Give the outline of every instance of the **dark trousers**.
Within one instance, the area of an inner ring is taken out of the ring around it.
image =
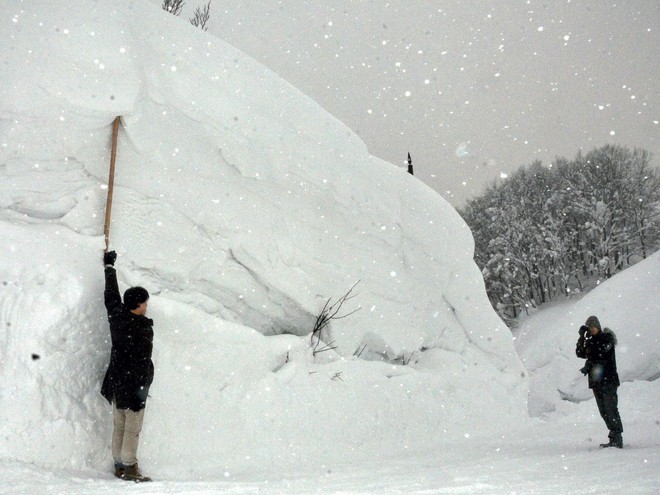
[[[617,386],[605,385],[598,387],[593,387],[594,398],[595,397],[599,412],[610,432],[610,437],[615,434],[621,434],[623,430],[622,424],[618,409],[618,403]]]

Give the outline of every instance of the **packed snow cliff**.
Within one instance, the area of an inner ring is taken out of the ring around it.
[[[119,253],[118,268],[121,288],[139,284],[151,291],[150,315],[155,321],[155,379],[144,428],[141,462],[157,473],[182,464],[191,476],[263,464],[295,464],[433,446],[447,439],[483,434],[522,421],[526,413],[527,380],[509,331],[490,307],[478,269],[473,262],[471,232],[444,199],[404,171],[372,157],[355,134],[287,83],[234,48],[145,2],[125,0],[88,2],[35,0],[28,3],[4,3],[0,8],[0,34],[4,40],[0,110],[0,433],[0,457],[34,462],[99,467],[109,463],[110,409],[97,392],[109,357],[109,337],[102,299],[103,232],[113,120],[121,115],[109,245]],[[313,352],[311,331],[326,301],[334,302],[355,288]],[[262,445],[282,445],[277,459]]]

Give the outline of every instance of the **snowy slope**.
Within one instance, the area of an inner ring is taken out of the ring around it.
[[[451,438],[488,434],[525,420],[527,380],[509,332],[489,306],[479,271],[472,261],[472,238],[459,216],[441,197],[398,168],[369,156],[363,143],[347,128],[298,91],[232,47],[143,1],[49,2],[38,0],[18,6],[12,3],[1,6],[0,35],[11,41],[3,55],[0,142],[0,310],[3,347],[0,351],[0,457],[57,466],[102,468],[109,463],[109,408],[96,392],[109,357],[108,332],[102,300],[102,235],[110,145],[110,125],[117,114],[122,116],[114,197],[111,245],[117,252],[121,287],[140,284],[151,291],[150,315],[156,322],[155,362],[157,370],[141,448],[143,464],[160,476],[189,460],[180,476],[196,477],[240,466],[314,464],[323,459],[365,458],[373,452],[428,447]],[[336,349],[313,356],[309,344],[314,320],[328,298],[337,299],[356,283],[355,296],[345,308],[350,317],[334,321],[324,339]],[[484,409],[503,422],[483,421]]]
[[[660,346],[658,334],[660,321],[660,253],[655,253],[651,257],[618,274],[577,301],[562,301],[551,307],[529,317],[516,331],[516,348],[526,368],[530,370],[530,414],[537,415],[557,410],[563,400],[577,402],[593,398],[591,392],[585,385],[586,380],[579,371],[585,361],[575,356],[575,347],[578,337],[578,329],[590,315],[597,315],[603,327],[608,327],[616,334],[618,342],[617,355],[617,368],[622,382],[653,381],[660,377]]]

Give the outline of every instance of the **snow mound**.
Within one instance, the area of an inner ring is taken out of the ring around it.
[[[102,299],[102,236],[112,120],[121,115],[110,246],[118,251],[120,286],[143,285],[151,292],[150,316],[155,319],[155,378],[141,447],[142,461],[158,474],[189,461],[190,476],[269,463],[316,463],[319,459],[432,445],[447,438],[488,432],[524,419],[527,381],[509,332],[490,307],[479,271],[472,260],[473,241],[466,225],[442,198],[402,170],[374,158],[354,133],[280,78],[228,45],[145,2],[51,2],[36,0],[16,11],[12,5],[0,6],[0,35],[11,40],[4,60],[7,77],[0,105],[0,315],[0,379],[4,384],[0,397],[0,456],[41,463],[100,466],[109,461],[109,409],[97,393],[110,351]],[[327,351],[313,355],[309,334],[326,300],[341,297],[356,283],[355,296],[344,308],[350,316],[333,321],[323,336]],[[502,420],[496,425],[482,418],[484,409]]]

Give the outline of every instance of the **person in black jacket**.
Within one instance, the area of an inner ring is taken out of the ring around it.
[[[623,448],[622,434],[623,430],[622,424],[618,409],[618,399],[617,390],[620,384],[616,362],[615,348],[617,343],[616,335],[608,328],[602,329],[597,316],[590,316],[584,325],[580,327],[576,350],[576,356],[587,360],[584,367],[579,371],[588,376],[589,387],[593,390],[599,412],[609,430],[609,442],[600,446]]]
[[[125,291],[123,304],[119,290],[116,273],[114,266],[117,256],[115,250],[104,254],[105,287],[104,300],[108,315],[112,345],[109,365],[102,384],[101,393],[113,406],[113,420],[112,453],[115,465],[115,477],[135,481],[151,481],[148,477],[142,475],[138,466],[137,451],[149,388],[153,381],[154,367],[151,359],[153,346],[153,320],[145,316],[149,297],[147,290],[141,287],[131,287]]]

